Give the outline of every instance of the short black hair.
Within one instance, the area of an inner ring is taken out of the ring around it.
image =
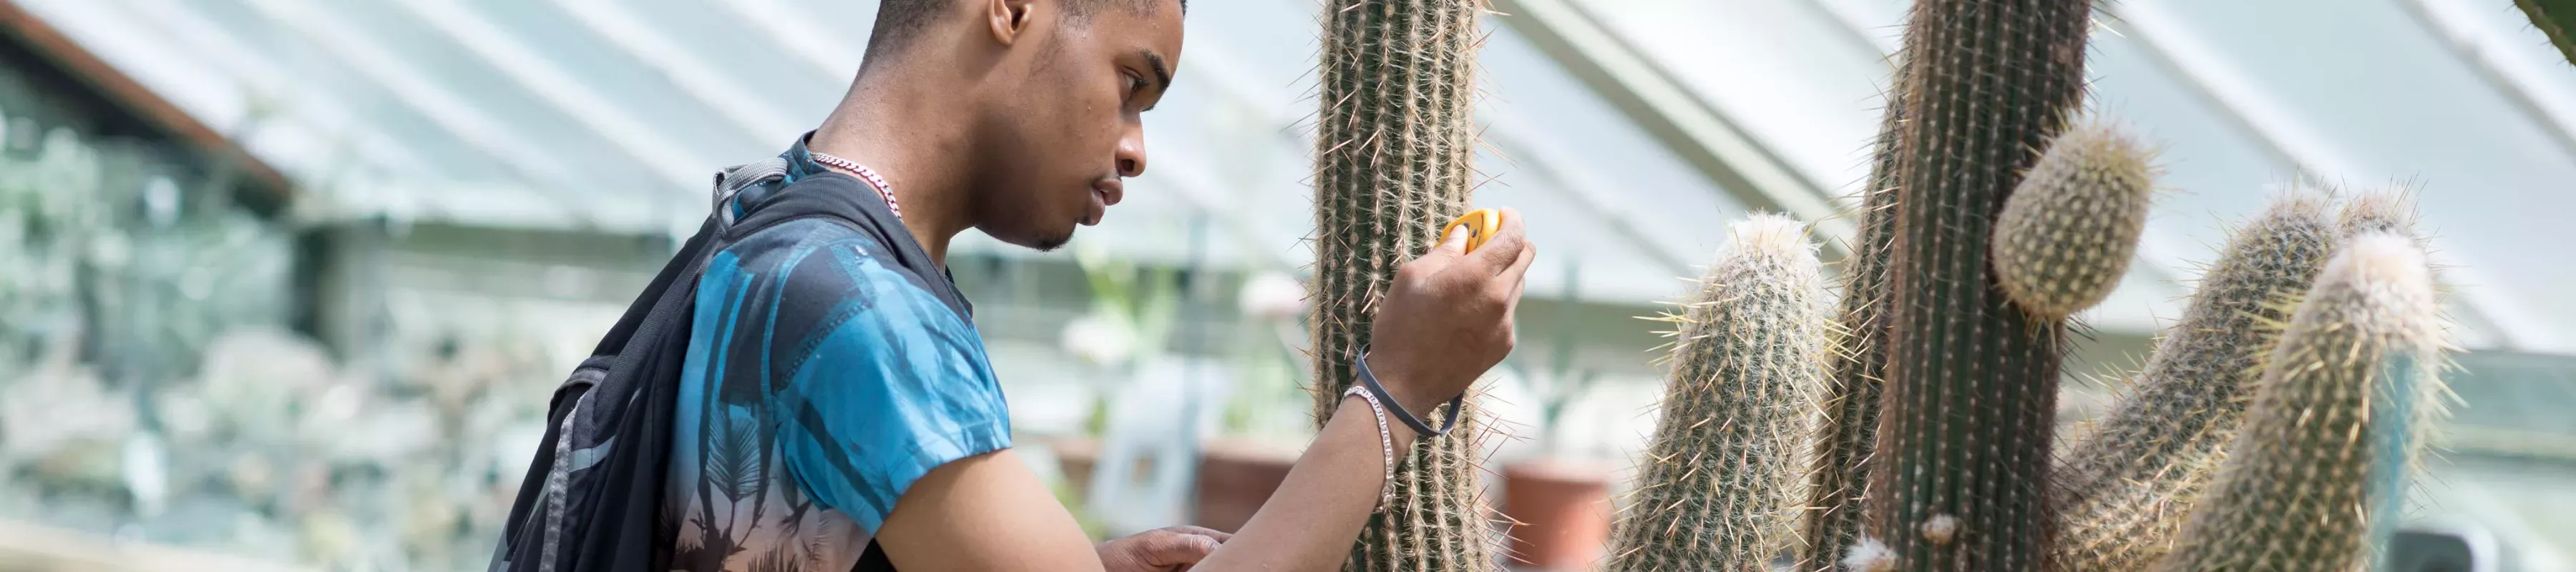
[[[932,21],[946,4],[957,0],[881,0],[866,50],[868,57],[891,53],[907,43]],[[1081,18],[1090,14],[1103,4],[1116,4],[1127,9],[1142,12],[1165,0],[1061,0],[1069,17]],[[1188,0],[1177,0],[1181,10],[1186,14]]]

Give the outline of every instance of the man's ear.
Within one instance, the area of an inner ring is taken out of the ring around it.
[[[995,40],[1005,46],[1013,45],[1031,26],[1040,2],[1036,0],[983,0],[986,10],[988,25]]]

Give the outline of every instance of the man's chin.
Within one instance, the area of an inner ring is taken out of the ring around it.
[[[1068,244],[1074,233],[1076,227],[1069,227],[1059,230],[1044,230],[1004,241],[1008,243],[1043,252],[1052,252]]]
[[[1003,243],[1044,252],[1052,251],[1067,245],[1080,225],[1076,224],[1066,224],[1059,226],[1036,224],[1024,225],[990,225],[981,227],[985,234]]]
[[[1072,233],[1069,231],[1063,234],[1040,238],[1032,244],[1023,245],[1041,252],[1052,252],[1066,245],[1072,237]]]

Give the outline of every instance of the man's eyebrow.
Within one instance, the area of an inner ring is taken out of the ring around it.
[[[1168,91],[1171,83],[1171,73],[1164,58],[1150,49],[1146,49],[1139,52],[1147,63],[1156,80],[1157,91]]]

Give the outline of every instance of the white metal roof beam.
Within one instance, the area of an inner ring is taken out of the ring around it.
[[[2153,62],[2196,92],[2206,97],[2215,109],[2285,163],[2314,178],[2331,182],[2340,174],[2359,171],[2341,159],[2324,140],[2298,125],[2290,114],[2271,107],[2260,86],[2214,70],[2225,70],[2228,66],[2214,50],[2193,40],[2188,30],[2153,2],[2136,1],[2104,6],[2130,29],[2124,36],[2135,42]],[[2464,288],[2457,291],[2463,306],[2454,314],[2472,321],[2493,337],[2498,348],[2514,349],[2542,335],[2533,327],[2500,317],[2522,315],[2511,311],[2512,304],[2490,288]]]
[[[533,49],[451,0],[395,0],[391,3],[406,10],[484,62],[595,132],[615,148],[636,160],[640,169],[660,176],[684,192],[695,194],[708,182],[714,162],[704,161],[682,149],[660,131],[619,110],[613,100],[570,78],[578,77],[555,66],[540,50]]]
[[[1827,248],[1839,255],[1856,225],[1843,215],[1825,189],[1795,170],[1678,81],[1580,8],[1564,0],[1493,0],[1498,9],[1511,15],[1499,18],[1530,39],[1532,43],[1706,177],[1750,207],[1788,213],[1811,223]]]
[[[359,153],[376,167],[426,164],[422,154],[406,144],[362,123],[333,97],[293,97],[296,90],[285,74],[266,61],[253,56],[229,34],[215,29],[177,0],[121,0],[129,8],[121,18],[131,18],[187,47],[189,55],[207,60],[222,73],[235,78],[249,98],[258,99],[281,98],[282,113],[288,120],[316,133],[344,134],[359,141]],[[298,163],[307,168],[326,166]],[[311,162],[312,158],[299,158],[303,162]]]
[[[318,19],[311,6],[300,0],[247,0],[243,3],[316,44],[383,89],[472,147],[485,151],[505,165],[531,179],[532,186],[554,192],[577,178],[567,167],[513,136],[510,131],[399,57],[353,35],[346,28]],[[582,224],[596,226],[584,209],[565,209]]]
[[[2546,101],[2532,93],[2543,80],[2531,76],[2531,69],[2499,63],[2497,54],[2515,49],[2505,42],[2518,41],[2515,35],[2485,32],[2455,12],[2456,6],[2438,6],[2430,0],[2405,0],[2397,3],[2408,16],[2444,42],[2445,46],[2483,80],[2493,86],[2521,113],[2530,117],[2539,130],[2571,158],[2576,156],[2576,131],[2576,101]]]
[[[725,80],[723,73],[677,43],[666,40],[649,26],[631,15],[631,7],[618,5],[610,0],[553,0],[585,27],[609,40],[641,62],[653,68],[676,87],[729,119],[731,123],[756,140],[771,141],[794,135],[808,127],[781,114],[775,105],[765,103],[740,84]]]
[[[724,8],[750,27],[763,30],[767,38],[838,84],[845,83],[853,77],[863,62],[863,51],[848,49],[845,44],[828,39],[834,34],[814,25],[815,16],[787,5],[778,0],[706,0]]]

